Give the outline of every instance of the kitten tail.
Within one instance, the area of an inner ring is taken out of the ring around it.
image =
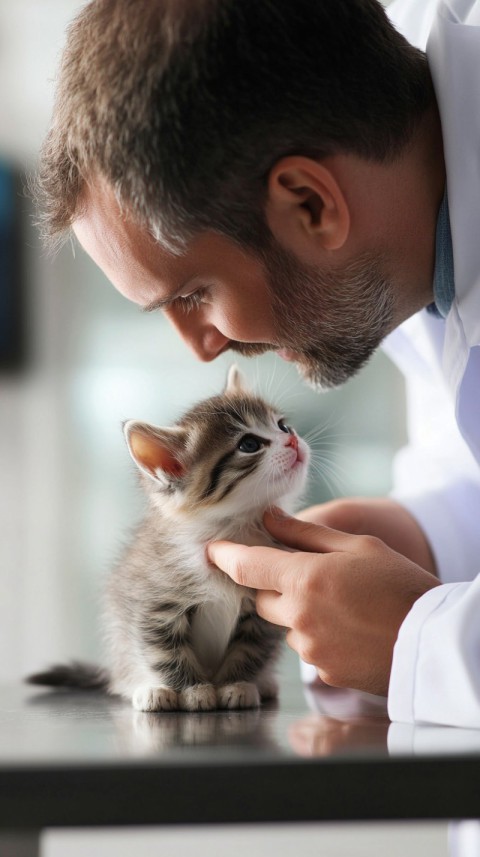
[[[100,689],[107,690],[109,684],[110,678],[108,671],[101,667],[95,665],[73,661],[70,664],[60,665],[55,665],[44,671],[30,675],[25,679],[26,683],[36,685],[44,685],[52,687],[59,687],[83,689]]]

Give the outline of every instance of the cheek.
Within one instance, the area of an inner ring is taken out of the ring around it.
[[[240,341],[253,339],[257,325],[254,318],[250,319],[246,313],[237,313],[233,311],[220,317],[218,326],[227,338]]]
[[[245,296],[245,300],[230,300],[226,302],[213,313],[218,319],[212,322],[229,338],[247,342],[264,341],[271,342],[273,333],[272,314],[270,306],[263,300],[256,300],[252,297]]]

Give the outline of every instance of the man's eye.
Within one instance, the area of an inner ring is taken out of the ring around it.
[[[205,288],[200,288],[195,291],[187,295],[176,298],[174,304],[182,309],[184,313],[188,313],[198,308],[203,302],[203,298],[205,297],[207,289]]]
[[[263,445],[262,440],[255,436],[251,434],[247,434],[242,438],[238,444],[238,449],[242,452],[251,454],[259,451]]]

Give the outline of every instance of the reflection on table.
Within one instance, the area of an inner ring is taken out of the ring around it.
[[[429,756],[464,754],[480,754],[480,729],[463,729],[424,723],[418,724],[392,723],[387,716],[387,702],[385,698],[354,690],[331,688],[319,682],[304,685],[305,698],[311,713],[290,725],[289,736],[293,749],[302,756],[319,757],[345,752],[349,754],[376,750],[380,752],[387,749],[390,756],[412,755]]]

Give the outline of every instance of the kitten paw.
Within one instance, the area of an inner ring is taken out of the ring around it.
[[[219,708],[226,709],[238,709],[255,708],[260,705],[260,695],[256,685],[251,682],[236,682],[217,688],[217,704]]]
[[[166,687],[139,686],[134,692],[132,698],[133,707],[138,711],[148,712],[161,711],[169,711],[178,710],[179,706],[178,696],[177,692],[170,688]]]
[[[187,688],[179,693],[179,697],[180,709],[188,711],[210,711],[217,708],[217,701],[215,688],[210,684],[198,684]]]

